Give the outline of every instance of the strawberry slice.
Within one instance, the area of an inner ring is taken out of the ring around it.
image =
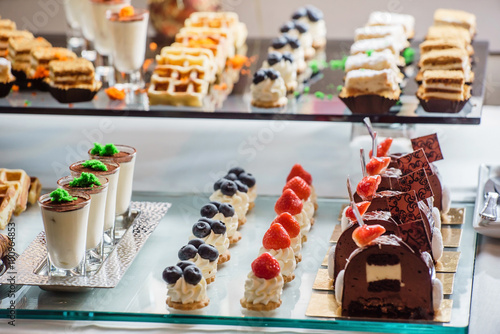
[[[292,168],[287,178],[287,182],[294,177],[297,176],[301,177],[304,181],[306,181],[308,185],[312,185],[312,178],[311,174],[304,170],[302,166],[299,164],[295,164]]]
[[[377,145],[377,157],[383,157],[388,155],[390,147],[391,147],[393,140],[393,138],[389,137],[386,138],[386,139]],[[373,154],[372,150],[370,150],[369,155],[369,156],[371,159]]]
[[[356,203],[356,207],[357,207],[359,212],[362,217],[364,214],[367,210],[371,203],[372,202],[366,201],[361,201],[363,202]],[[345,214],[348,219],[354,222],[357,221],[356,216],[355,218],[354,212],[351,205],[346,210]]]
[[[372,157],[370,161],[367,163],[366,167],[366,171],[368,175],[379,175],[385,172],[391,161],[391,157]]]
[[[291,214],[287,212],[283,212],[273,220],[272,225],[277,224],[278,224],[282,225],[287,232],[290,237],[290,238],[294,238],[298,236],[301,230],[300,225],[297,221]]]
[[[386,232],[386,230],[383,226],[376,224],[372,225],[368,225],[364,225],[356,228],[353,232],[352,236],[354,240],[358,247],[363,247],[370,244],[374,240]]]
[[[256,277],[264,279],[271,279],[278,276],[281,270],[279,263],[270,253],[266,252],[262,254],[252,262],[251,267],[253,272]]]
[[[358,184],[356,190],[359,196],[365,201],[371,200],[372,197],[375,193],[378,187],[381,182],[381,176],[379,175],[376,175],[372,176],[367,176],[362,179]]]
[[[284,192],[287,189],[292,189],[295,193],[301,200],[305,200],[308,199],[311,193],[311,190],[309,186],[306,181],[304,181],[301,177],[297,176],[295,177],[294,177],[288,181],[283,189]]]
[[[262,241],[263,245],[267,250],[272,250],[270,249],[277,250],[289,248],[291,243],[290,237],[288,233],[284,227],[280,224],[273,224],[266,232],[264,236]]]
[[[284,212],[287,212],[293,215],[297,215],[302,211],[303,205],[302,200],[296,195],[294,191],[290,189],[286,189],[281,196],[277,201],[275,205],[275,211],[278,215]]]

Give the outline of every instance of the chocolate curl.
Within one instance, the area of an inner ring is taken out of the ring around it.
[[[349,175],[347,178],[347,188],[349,196],[350,202],[351,207],[359,225],[363,227],[364,223],[362,219],[362,217],[354,201]]]
[[[360,158],[362,173],[363,177],[366,177],[367,175],[366,166],[366,162],[364,154],[364,149],[362,148],[360,148]]]

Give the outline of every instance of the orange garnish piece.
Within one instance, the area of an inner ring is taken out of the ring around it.
[[[153,51],[157,50],[158,46],[157,43],[153,42],[152,41],[149,45],[150,50]]]
[[[126,96],[126,95],[124,90],[120,90],[114,87],[110,87],[110,88],[105,89],[105,93],[107,94],[110,99],[115,100],[124,100]]]
[[[132,6],[126,6],[122,8],[121,9],[119,13],[119,18],[124,18],[129,17],[134,15],[134,7]]]
[[[56,52],[54,56],[55,58],[55,59],[64,61],[67,60],[68,60],[68,58],[65,54],[64,56],[61,52]]]
[[[147,70],[153,62],[154,60],[151,58],[149,58],[145,60],[143,64],[143,71],[146,72],[147,72]]]
[[[36,68],[35,74],[33,75],[33,79],[38,79],[45,78],[49,76],[49,71],[44,67],[40,65]]]
[[[19,90],[19,86],[17,85],[13,85],[11,89],[13,92],[18,92]]]
[[[28,88],[32,86],[32,83],[30,82],[28,82],[27,85]]]
[[[213,88],[215,90],[219,90],[223,91],[223,90],[227,89],[227,84],[225,83],[220,84],[222,85],[214,85]]]
[[[235,56],[229,59],[228,60],[228,65],[229,65],[234,69],[240,69],[245,65],[248,60],[248,57],[241,55],[235,55]]]

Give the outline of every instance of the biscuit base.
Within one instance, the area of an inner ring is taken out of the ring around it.
[[[230,260],[231,256],[229,251],[226,251],[226,253],[219,255],[218,261],[218,265],[222,264]]]
[[[314,39],[312,47],[318,50],[325,48],[327,41],[325,37],[320,38]]]
[[[315,223],[315,218],[311,218],[310,221],[311,226],[313,226]]]
[[[173,302],[170,297],[168,297],[166,302],[168,306],[175,309],[187,311],[200,309],[205,307],[209,305],[209,299],[197,302],[185,304],[177,302]]]
[[[248,211],[252,210],[255,206],[255,202],[250,202],[249,205]]]
[[[215,276],[211,277],[205,279],[207,284],[209,284],[215,281]]]
[[[316,50],[312,47],[305,50],[305,59],[306,61],[314,59],[316,52]]]
[[[247,221],[246,217],[239,218],[238,216],[238,228],[244,225]]]
[[[280,108],[286,106],[289,100],[285,97],[281,97],[278,101],[268,102],[269,101],[264,101],[252,100],[251,104],[255,107],[262,108],[270,109],[271,108]]]
[[[308,240],[306,235],[302,235],[302,240],[301,238],[302,243],[308,242],[306,241]]]
[[[295,276],[295,275],[293,272],[292,274],[287,276],[283,276],[284,284],[288,283],[294,280]]]
[[[240,232],[236,231],[234,235],[230,237],[229,238],[230,244],[234,244],[238,242],[242,237]]]
[[[267,304],[254,304],[249,302],[248,303],[244,297],[240,301],[241,306],[248,309],[248,310],[259,311],[270,311],[275,309],[279,307],[282,303],[281,299],[277,302],[270,302]]]
[[[302,260],[302,254],[298,253],[300,254],[295,254],[295,258],[297,263],[301,262]]]

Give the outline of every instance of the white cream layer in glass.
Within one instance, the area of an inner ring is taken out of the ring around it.
[[[89,41],[94,41],[95,34],[94,32],[93,13],[90,0],[72,0],[75,1],[81,2],[80,7],[81,5],[81,13],[80,11],[82,33],[85,39]]]
[[[100,193],[90,194],[91,198],[91,203],[89,213],[89,220],[88,224],[87,233],[86,249],[94,249],[102,242],[104,229],[104,223],[106,204],[107,188]]]
[[[135,161],[136,157],[135,154],[130,162],[120,162],[120,171],[119,176],[117,193],[116,200],[116,215],[120,215],[125,213],[128,209],[130,204],[132,194],[133,178],[134,171],[135,167]]]
[[[119,11],[123,7],[130,4],[130,0],[119,0],[106,2],[97,0],[82,0],[85,1],[90,1],[92,17],[93,26],[94,34],[94,45],[96,50],[99,54],[108,56],[111,55],[112,46],[110,30],[106,16],[106,12],[109,10],[114,11]]]

